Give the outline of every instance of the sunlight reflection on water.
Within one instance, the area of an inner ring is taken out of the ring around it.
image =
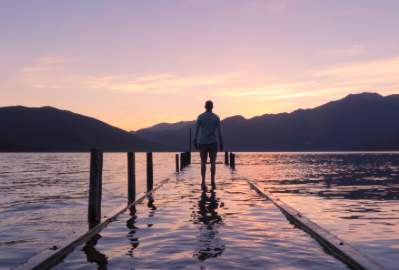
[[[397,269],[397,257],[399,246],[398,228],[399,224],[399,177],[399,154],[392,154],[304,153],[236,153],[236,176],[250,179],[273,192],[284,201],[339,237],[348,242],[388,269]],[[0,269],[9,269],[28,259],[57,241],[61,240],[86,224],[89,169],[89,153],[44,153],[40,154],[30,153],[28,154],[0,154]],[[118,153],[106,153],[104,157],[103,190],[103,215],[126,200],[127,179],[126,154]],[[154,183],[169,177],[175,170],[175,158],[173,153],[155,154],[154,155]],[[145,189],[145,154],[136,154],[137,193],[142,193]],[[199,163],[197,155],[193,154],[193,163]],[[218,161],[223,163],[223,155],[218,155]]]
[[[11,154],[1,153],[0,158],[0,269],[8,269],[16,266],[58,241],[86,225],[87,217],[89,171],[90,153],[23,153]],[[122,153],[104,153],[102,215],[125,202],[127,197],[127,155]],[[155,153],[154,158],[154,184],[169,177],[176,167],[173,153]],[[145,153],[136,153],[136,176],[137,194],[145,191],[146,172]]]
[[[174,177],[154,194],[154,200],[141,203],[119,217],[117,221],[110,224],[91,241],[79,246],[58,265],[54,270],[91,269],[128,269],[133,266],[137,269],[313,269],[348,269],[346,265],[325,253],[318,243],[306,233],[288,222],[285,216],[270,202],[257,195],[255,191],[251,190],[247,182],[233,176],[227,167],[219,166],[216,188],[208,184],[206,189],[200,189],[199,165],[194,165],[181,174]]]
[[[388,269],[399,269],[397,256],[399,243],[399,179],[398,175],[399,165],[399,153],[393,153],[242,153],[238,153],[236,157],[237,163],[236,167],[238,175],[248,178],[262,186],[321,226],[349,243]]]

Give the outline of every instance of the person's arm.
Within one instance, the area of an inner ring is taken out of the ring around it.
[[[196,122],[196,126],[195,130],[193,143],[196,150],[198,150],[197,138],[199,133],[200,128],[199,117],[198,117]]]
[[[222,133],[221,127],[221,123],[220,118],[217,125],[217,127],[219,140],[220,146],[220,151],[223,151],[224,145]]]

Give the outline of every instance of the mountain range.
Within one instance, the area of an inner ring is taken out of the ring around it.
[[[50,107],[34,108],[30,108],[18,106],[0,108],[0,152],[87,152],[94,148],[99,148],[104,151],[113,152],[125,152],[132,151],[136,152],[163,151],[168,151],[172,152],[179,151],[177,148],[148,141],[135,135],[121,129],[112,126],[93,118]]]
[[[226,151],[372,151],[399,151],[399,95],[382,96],[376,93],[363,93],[345,96],[342,100],[333,101],[312,109],[300,109],[290,113],[266,114],[248,119],[238,115],[222,119],[222,128]],[[135,132],[128,132],[112,126],[93,118],[50,107],[32,108],[17,106],[0,108],[0,152],[86,152],[93,148],[99,148],[111,152],[187,151],[191,143],[189,135],[190,127],[194,136],[195,121],[184,121],[172,124],[161,123],[149,128],[139,130]]]
[[[195,124],[196,121],[194,120],[192,121],[182,121],[175,123],[165,123],[165,122],[157,124],[148,128],[137,130],[139,131],[129,131],[134,134],[137,132],[141,132],[143,130],[145,130],[153,132],[157,132],[167,130],[178,130],[191,124]]]
[[[399,95],[382,96],[376,93],[364,93],[360,94],[351,94],[340,100],[330,102],[312,109],[300,109],[290,113],[266,114],[248,119],[241,116],[232,116],[221,121],[226,151],[341,151],[352,150],[377,151],[379,147],[372,147],[369,143],[387,138],[395,142],[395,138],[399,139]],[[158,129],[155,133],[152,128],[139,130],[135,134],[150,141],[186,150],[190,147],[189,131],[190,127],[194,135],[195,121],[181,128],[169,129]],[[397,150],[385,146],[384,150]],[[165,124],[163,128],[169,128]]]
[[[393,136],[369,142],[362,144],[352,149],[352,150],[357,151],[399,151],[399,135],[395,135],[397,136]]]

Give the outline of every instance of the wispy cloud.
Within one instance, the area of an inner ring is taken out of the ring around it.
[[[329,50],[319,51],[319,54],[331,55],[338,56],[349,56],[351,57],[361,55],[365,53],[370,48],[376,47],[373,45],[360,45],[356,44],[346,48],[341,49]]]
[[[149,75],[125,74],[119,74],[104,76],[89,76],[82,74],[73,74],[67,72],[61,67],[69,60],[52,56],[39,59],[36,66],[26,67],[20,70],[24,82],[34,88],[101,89],[117,92],[156,94],[168,94],[197,96],[202,95],[228,98],[234,101],[255,100],[286,100],[285,105],[292,103],[296,99],[312,97],[325,97],[329,99],[351,93],[357,93],[366,91],[386,94],[397,93],[399,89],[399,57],[367,61],[360,61],[321,67],[295,74],[288,77],[274,78],[269,80],[248,74],[236,73],[184,76],[172,73],[165,73]]]
[[[295,4],[296,1],[292,0],[267,0],[265,1],[259,1],[253,2],[248,4],[247,8],[253,11],[265,10],[266,11],[270,13],[278,14],[283,13],[286,9]]]
[[[234,82],[237,77],[238,73],[230,73],[232,74],[211,75],[207,75],[188,77],[183,77],[173,74],[164,74],[152,76],[154,78],[136,76],[128,75],[121,76],[115,81],[108,81],[107,89],[112,90],[128,92],[141,92],[145,91],[151,93],[176,93],[196,87],[205,86],[215,86],[222,85]]]
[[[274,84],[263,86],[253,88],[253,87],[246,88],[242,87],[243,88],[229,89],[219,89],[214,95],[221,96],[239,97],[252,96],[271,96],[278,95],[282,93],[293,91],[299,87],[303,87],[310,84],[314,83],[310,81],[305,81],[301,82],[289,84]],[[265,83],[260,81],[259,83]]]
[[[287,12],[288,11],[295,9],[295,7],[299,5],[313,2],[317,2],[319,0],[260,0],[256,1],[248,1],[243,5],[239,7],[239,10],[246,12],[266,12],[272,14],[283,14]]]
[[[383,94],[388,94],[399,93],[399,56],[393,58],[381,59],[369,61],[360,61],[321,67],[294,75],[289,78],[282,78],[279,80],[274,80],[273,84],[260,87],[239,87],[219,90],[215,95],[250,100],[275,100],[284,99],[290,101],[284,103],[292,103],[291,101],[295,99],[315,97],[326,97],[327,100],[332,98],[339,97],[352,93],[369,92],[377,92]],[[297,81],[296,83],[285,84],[286,80]]]
[[[392,57],[394,58],[372,60],[370,61],[364,61],[352,62],[326,67],[315,72],[311,75],[320,76],[331,76],[335,75],[355,77],[361,77],[366,80],[368,76],[377,77],[372,80],[384,80],[388,77],[393,78],[398,77],[399,67],[399,57]]]
[[[183,76],[172,73],[157,74],[151,75],[129,74],[119,74],[104,76],[90,76],[82,74],[68,73],[63,69],[62,64],[68,61],[60,57],[52,56],[38,58],[36,66],[24,67],[20,71],[24,82],[35,88],[90,88],[94,89],[98,88],[107,90],[134,93],[144,92],[153,94],[162,93],[179,93],[199,87],[219,86],[233,83],[238,81],[239,73],[215,74],[209,75]]]

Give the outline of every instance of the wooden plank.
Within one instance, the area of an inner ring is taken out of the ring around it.
[[[62,259],[72,252],[74,248],[82,243],[86,242],[99,232],[110,223],[116,220],[118,216],[135,205],[141,203],[145,198],[149,197],[164,184],[168,182],[170,179],[165,179],[157,185],[157,187],[144,195],[137,200],[132,203],[125,203],[121,205],[112,211],[108,213],[105,220],[94,227],[88,230],[88,228],[84,228],[74,233],[65,239],[57,243],[53,246],[47,249],[23,263],[18,267],[14,270],[42,270],[55,265],[62,261]]]
[[[372,260],[367,256],[356,249],[344,241],[340,239],[310,220],[293,208],[283,202],[271,193],[263,189],[263,191],[255,184],[246,179],[248,183],[257,193],[273,202],[291,222],[311,235],[341,260],[355,269],[364,270],[366,269],[371,270],[383,270],[384,268],[380,265]]]

